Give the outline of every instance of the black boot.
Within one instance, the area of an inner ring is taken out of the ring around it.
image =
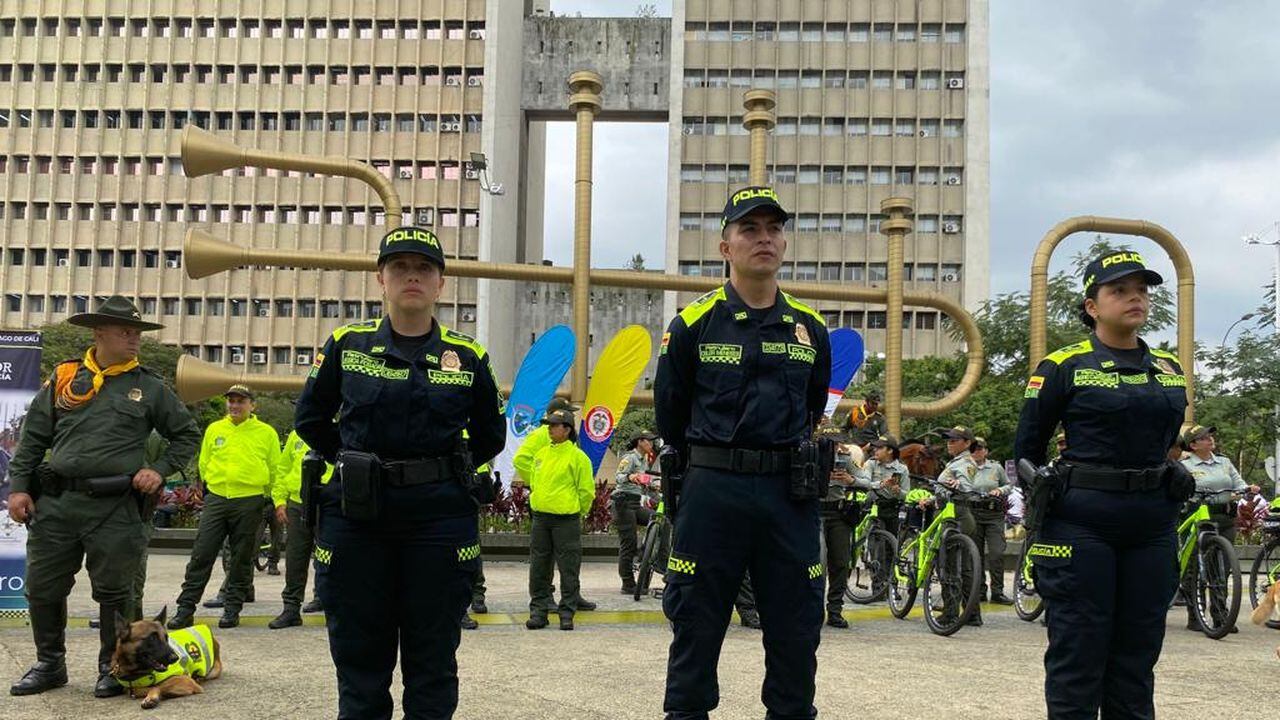
[[[37,694],[66,685],[68,681],[65,660],[65,639],[66,607],[64,602],[54,605],[33,605],[28,609],[36,648],[37,662],[10,689],[10,695],[21,696]]]
[[[846,629],[850,626],[848,622],[843,616],[841,611],[837,610],[829,610],[827,614],[827,625],[840,629]]]
[[[194,623],[194,609],[182,606],[178,606],[174,616],[170,618],[166,626],[170,630],[176,630],[191,627]]]
[[[123,694],[124,689],[110,673],[113,655],[116,648],[118,623],[123,620],[125,608],[119,605],[100,604],[100,647],[98,659],[98,669],[99,675],[94,690],[94,697],[99,698],[109,698]],[[126,628],[120,626],[120,630],[127,632]]]
[[[290,627],[300,626],[304,623],[297,607],[286,607],[278,616],[268,623],[269,629],[280,629]]]
[[[304,614],[308,614],[320,612],[323,610],[323,605],[318,599],[314,599],[303,606],[302,611]]]

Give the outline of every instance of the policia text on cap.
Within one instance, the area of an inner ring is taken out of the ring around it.
[[[1186,406],[1186,379],[1175,355],[1148,346],[1138,335],[1150,309],[1148,288],[1163,281],[1136,253],[1114,253],[1096,259],[1086,267],[1081,319],[1094,332],[1085,340],[1052,353],[1037,367],[1027,385],[1015,446],[1015,456],[1044,466],[1048,442],[1061,422],[1066,436],[1061,462],[1039,474],[1028,495],[1027,525],[1036,537],[1028,552],[1034,564],[1037,589],[1048,604],[1049,644],[1045,655],[1047,708],[1049,718],[1122,718],[1153,718],[1154,667],[1163,643],[1167,611],[1178,581],[1175,526],[1179,503],[1191,495],[1195,483],[1180,463],[1166,460],[1177,439]]]
[[[299,399],[295,424],[299,437],[338,468],[330,482],[319,488],[319,515],[315,549],[317,593],[326,611],[331,653],[337,670],[340,718],[378,719],[392,716],[391,680],[399,654],[404,684],[403,711],[406,718],[451,717],[457,704],[456,651],[479,552],[474,467],[492,459],[505,445],[505,427],[500,398],[486,351],[474,339],[444,327],[432,317],[442,287],[445,261],[438,239],[427,230],[407,226],[386,234],[379,249],[377,278],[384,291],[386,317],[341,327],[325,343]]]
[[[664,464],[664,492],[682,484],[676,504],[675,544],[668,565],[664,610],[673,625],[664,709],[670,719],[704,718],[718,705],[717,666],[719,652],[744,570],[750,570],[764,633],[766,668],[762,698],[770,717],[814,718],[816,655],[822,621],[824,582],[820,557],[818,503],[834,452],[822,468],[811,435],[822,415],[830,372],[830,347],[824,322],[812,308],[779,291],[776,276],[787,246],[782,230],[788,215],[771,189],[758,187],[737,191],[725,206],[720,250],[729,267],[729,282],[688,305],[670,324],[660,352],[655,385],[656,417],[663,439],[679,453],[684,479],[673,478]]]

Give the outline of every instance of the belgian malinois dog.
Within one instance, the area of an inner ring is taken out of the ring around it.
[[[164,699],[203,693],[200,681],[212,680],[220,676],[222,669],[220,646],[206,626],[200,625],[171,632],[166,632],[167,605],[155,619],[130,623],[116,613],[117,643],[112,659],[111,673],[129,692],[131,698],[143,697],[142,709],[153,709]]]

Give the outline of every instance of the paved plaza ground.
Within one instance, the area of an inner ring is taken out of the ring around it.
[[[620,720],[660,718],[668,633],[657,600],[636,602],[619,594],[615,568],[609,563],[586,563],[583,570],[583,593],[600,604],[602,612],[579,614],[575,632],[525,630],[527,565],[516,562],[487,563],[490,613],[479,630],[465,633],[460,653],[461,699],[457,720],[523,719]],[[821,717],[864,720],[923,717],[991,720],[1044,717],[1041,658],[1045,642],[1044,628],[1019,621],[1008,608],[987,607],[985,628],[966,628],[950,639],[931,635],[920,618],[897,622],[880,606],[849,609],[850,630],[825,629],[820,650],[817,703]],[[334,718],[336,709],[335,681],[321,617],[309,616],[305,627],[271,631],[264,624],[278,612],[282,578],[257,574],[257,602],[245,607],[245,627],[215,631],[224,649],[227,670],[200,696],[169,701],[153,711],[144,711],[128,698],[92,699],[97,633],[85,625],[94,609],[83,572],[71,599],[72,626],[68,638],[71,681],[68,687],[26,699],[0,695],[0,719],[139,718]],[[1241,632],[1217,643],[1183,629],[1184,612],[1171,611],[1164,655],[1157,669],[1158,717],[1202,720],[1276,717],[1272,691],[1280,664],[1275,655],[1280,633],[1241,623]],[[720,669],[722,703],[713,717],[735,720],[764,717],[758,694],[764,665],[759,633],[733,625],[726,638]],[[152,555],[146,605],[151,614],[177,596],[186,556]],[[0,625],[0,681],[8,685],[34,660],[28,628]],[[215,569],[210,588],[215,591],[222,571]],[[215,624],[215,610],[199,618]]]

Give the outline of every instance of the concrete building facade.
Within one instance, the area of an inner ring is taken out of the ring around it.
[[[333,326],[381,315],[380,288],[370,274],[249,266],[200,281],[183,272],[182,237],[193,226],[243,246],[371,254],[384,227],[377,196],[354,180],[250,169],[194,180],[182,176],[179,131],[190,122],[247,147],[364,159],[394,181],[406,208],[403,221],[433,227],[452,257],[534,264],[542,261],[546,122],[569,119],[565,81],[571,69],[593,69],[606,78],[599,120],[669,121],[670,131],[666,271],[688,275],[718,275],[719,211],[729,190],[746,184],[747,136],[741,125],[743,92],[754,87],[776,91],[778,123],[769,147],[771,181],[796,215],[784,278],[865,284],[884,283],[886,247],[877,230],[879,199],[898,194],[914,198],[918,219],[906,252],[909,285],[941,292],[972,308],[987,296],[988,170],[987,0],[674,0],[672,18],[568,18],[551,16],[546,0],[300,0],[231,2],[91,0],[69,5],[17,0],[0,12],[0,328],[30,328],[64,319],[115,292],[137,299],[144,316],[167,325],[158,338],[211,362],[268,373],[302,372]],[[510,378],[532,335],[568,317],[568,300],[551,287],[461,278],[447,282],[439,319],[488,343],[500,377]],[[884,347],[883,308],[818,303],[831,325],[860,328],[871,352]],[[954,350],[933,310],[907,308],[907,356]],[[610,336],[625,323],[651,323],[654,334],[687,298],[669,294],[656,310],[605,312],[592,333]],[[489,182],[503,184],[502,195],[486,191],[468,160],[473,151],[487,155]]]

